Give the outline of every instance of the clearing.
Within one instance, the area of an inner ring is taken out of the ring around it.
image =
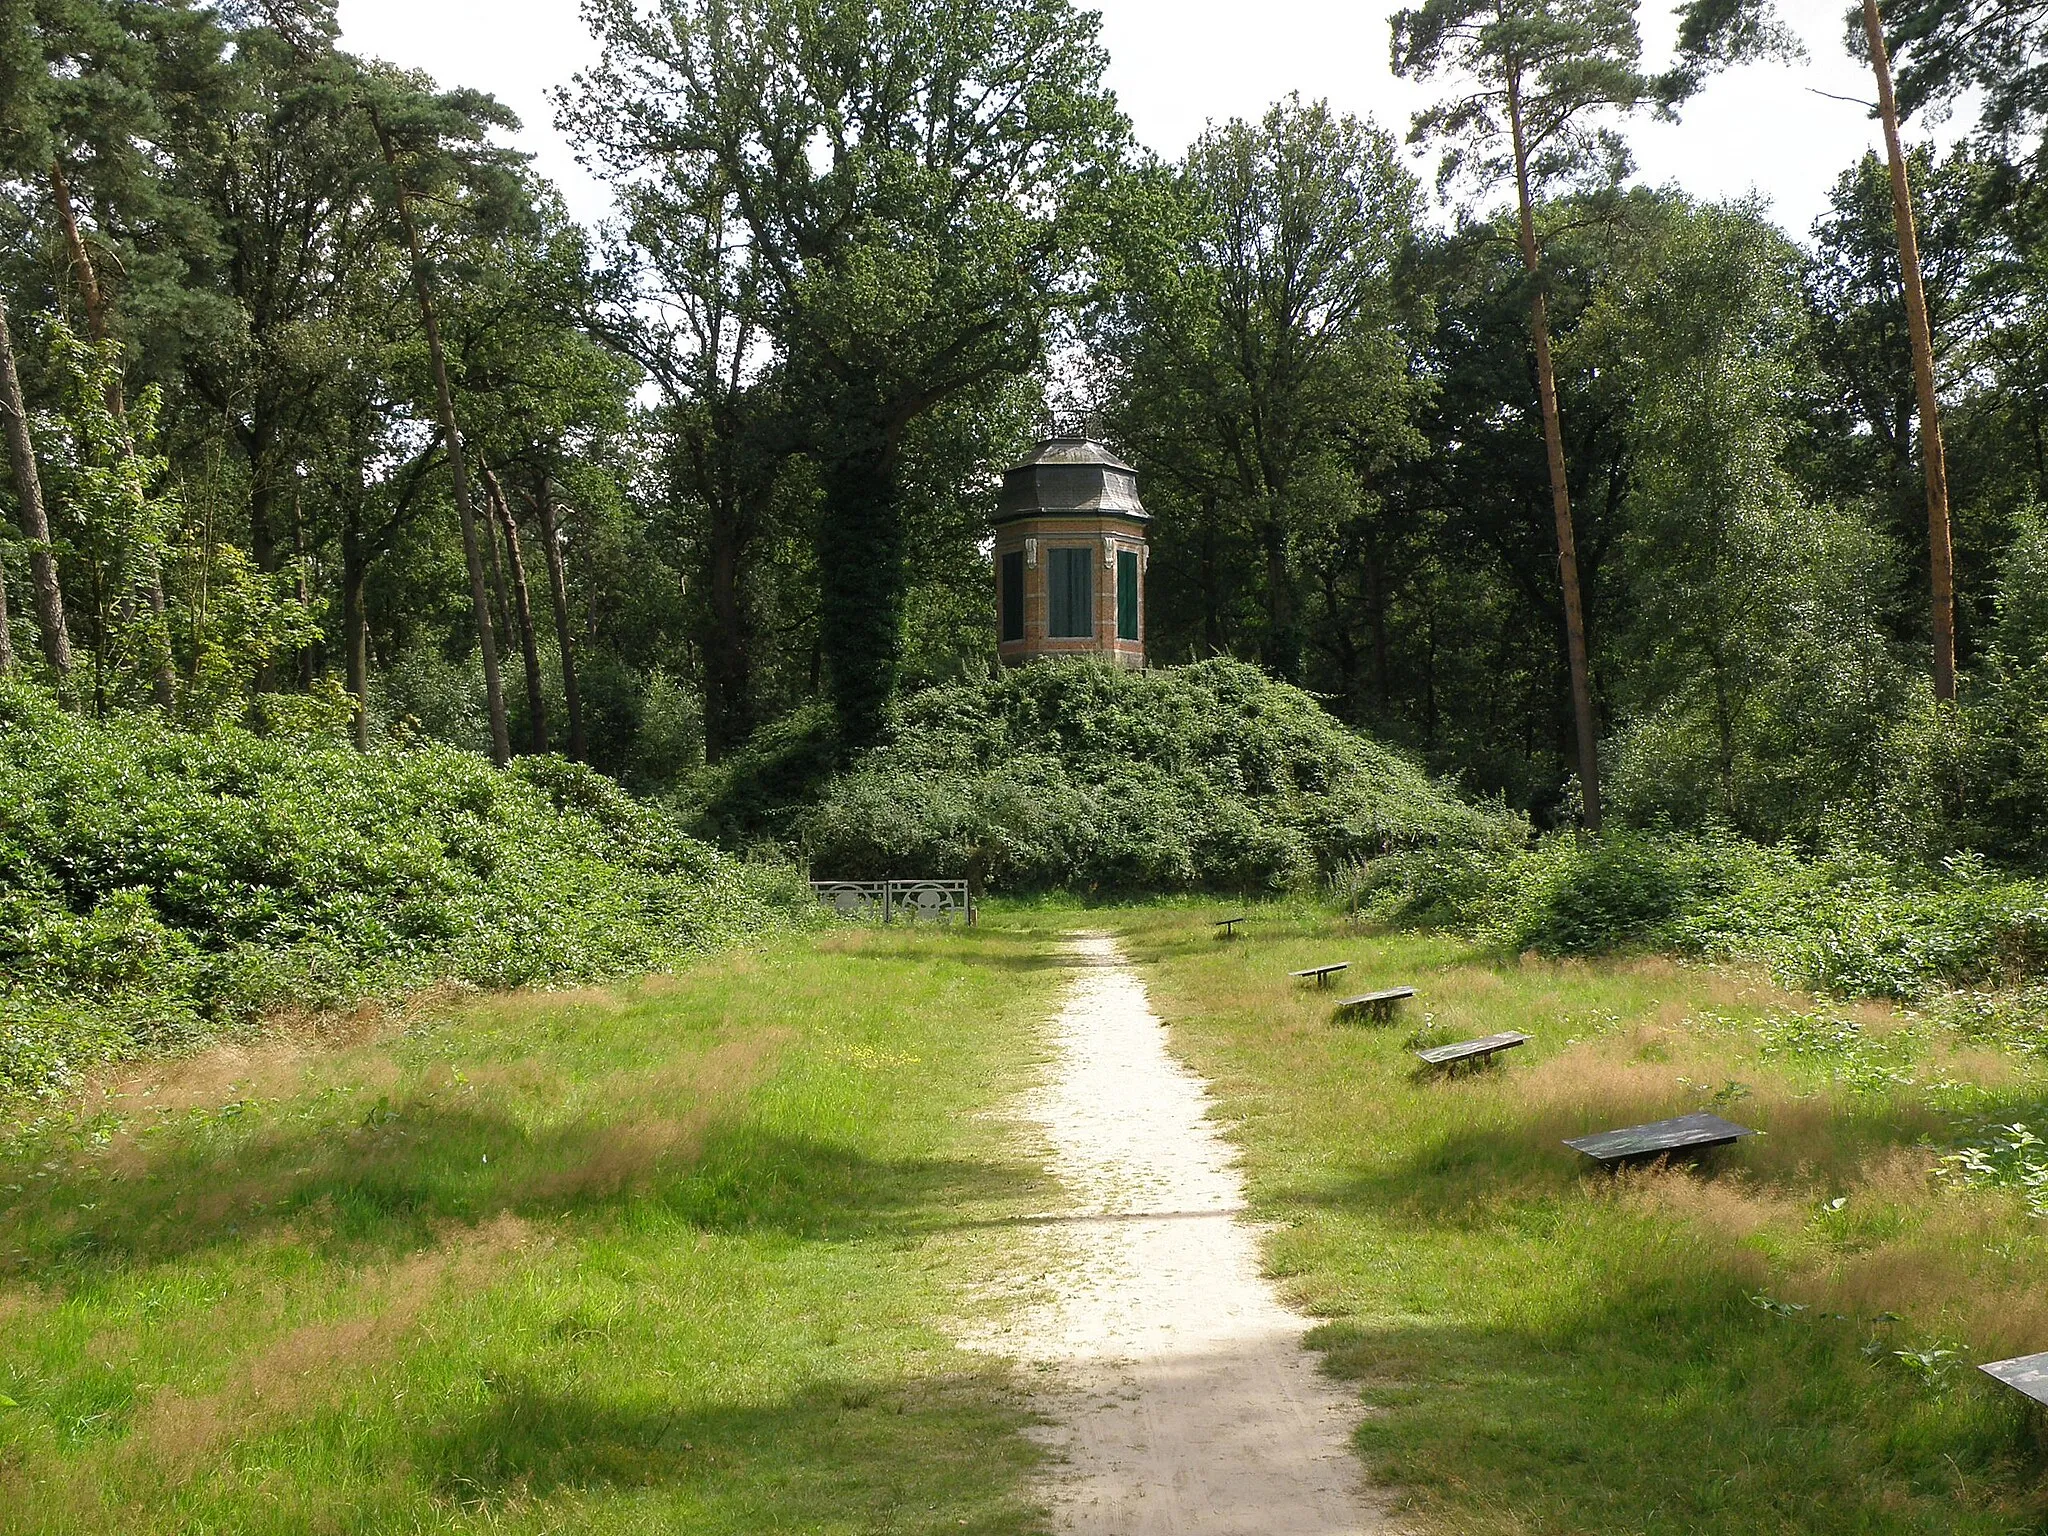
[[[1256,908],[1243,939],[1221,943],[1195,905],[1081,911],[1053,905],[996,910],[980,931],[852,930],[781,940],[618,988],[424,1001],[408,1014],[117,1073],[0,1129],[0,1532],[62,1532],[1033,1532],[1417,1529],[1481,1536],[2004,1533],[2048,1522],[2038,1424],[1969,1364],[2048,1344],[2047,1242],[2019,1187],[2040,1160],[2002,1152],[1967,1179],[1944,1155],[1991,1124],[2048,1123],[2048,1088],[2031,1057],[1989,1050],[1889,1008],[1827,1006],[1736,975],[1654,961],[1553,963],[1487,953],[1446,938],[1359,935],[1311,909]],[[1591,1173],[1559,1139],[1704,1107],[1765,1131],[1701,1172]],[[1418,987],[1393,1024],[1348,1022],[1287,972],[1341,957],[1362,988]],[[1498,1067],[1449,1080],[1416,1076],[1413,1046],[1507,1029],[1532,1039]]]

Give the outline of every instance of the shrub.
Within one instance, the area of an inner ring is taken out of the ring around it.
[[[1734,838],[1691,838],[1610,832],[1594,842],[1556,836],[1526,850],[1500,854],[1480,850],[1449,859],[1437,851],[1403,853],[1369,862],[1352,873],[1345,895],[1384,920],[1455,927],[1512,948],[1562,954],[1637,948],[1764,963],[1789,982],[1850,994],[1913,999],[1952,987],[2012,988],[2048,970],[2048,886],[1995,872],[1983,860],[1963,855],[1926,867],[1852,850],[1818,858]]]
[[[1343,727],[1308,695],[1240,662],[1215,660],[1186,667],[1138,672],[1087,662],[1040,665],[916,695],[896,707],[891,742],[830,782],[793,828],[818,871],[842,878],[966,874],[1016,889],[1071,887],[1112,890],[1275,889],[1306,882],[1342,863],[1403,846],[1512,846],[1527,835],[1514,817],[1463,803],[1403,757]]]
[[[37,1088],[90,1061],[145,1047],[180,1044],[279,1007],[320,1009],[445,979],[513,986],[622,972],[659,964],[809,910],[792,872],[739,864],[690,837],[677,814],[635,801],[602,775],[556,758],[523,759],[503,772],[470,754],[442,746],[364,754],[315,740],[264,739],[234,727],[179,733],[144,715],[99,724],[67,715],[25,689],[0,688],[0,1012],[0,1088]]]

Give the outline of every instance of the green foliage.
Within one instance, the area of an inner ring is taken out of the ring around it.
[[[1298,683],[1304,670],[1304,600],[1355,580],[1359,552],[1381,542],[1386,515],[1376,484],[1390,465],[1421,451],[1411,417],[1427,390],[1417,358],[1428,329],[1427,306],[1400,283],[1400,268],[1420,220],[1420,192],[1389,135],[1366,122],[1290,96],[1255,122],[1234,119],[1208,129],[1168,177],[1134,179],[1111,253],[1118,273],[1100,341],[1120,373],[1112,422],[1119,445],[1144,467],[1146,500],[1155,514],[1154,559],[1166,578],[1153,586],[1148,642],[1155,655],[1197,655],[1238,586],[1259,616],[1248,637],[1269,670]]]
[[[1117,170],[1129,133],[1102,81],[1097,17],[1062,0],[769,1],[736,7],[721,0],[678,0],[652,13],[631,0],[593,0],[584,11],[603,51],[564,101],[564,121],[590,156],[634,189],[635,243],[652,252],[669,247],[745,250],[749,289],[758,280],[760,336],[818,472],[819,644],[845,744],[866,747],[878,738],[898,679],[911,550],[900,452],[907,427],[945,402],[988,397],[1039,364],[1049,324],[1078,305],[1086,245],[1100,233],[1097,188]],[[723,335],[710,339],[715,365],[725,356]]]
[[[179,500],[163,486],[169,461],[154,449],[163,396],[152,386],[122,416],[113,405],[119,398],[120,348],[111,342],[94,346],[77,337],[60,317],[49,319],[50,346],[63,384],[62,408],[37,420],[37,437],[51,460],[43,476],[57,511],[56,524],[80,567],[92,662],[94,702],[101,713],[132,695],[145,696],[157,671],[169,660],[169,637],[161,602],[161,569],[180,520]]]
[[[181,734],[145,716],[98,724],[63,714],[19,686],[0,692],[0,890],[1,1088],[33,1089],[99,1057],[187,1041],[281,1007],[321,1009],[446,979],[503,987],[640,970],[769,925],[807,907],[787,873],[737,864],[689,837],[675,814],[636,802],[603,776],[556,758],[531,758],[502,773],[475,756],[444,747],[361,754],[339,744],[257,737],[236,727]]]
[[[2048,1218],[2048,1143],[2027,1123],[1985,1125],[1964,1138],[1957,1150],[1942,1157],[1937,1173],[1946,1183],[1963,1188],[2003,1188],[2021,1191],[2031,1215]]]
[[[1016,669],[990,681],[927,691],[897,707],[893,740],[835,781],[798,827],[817,872],[844,878],[964,874],[1015,889],[1073,888],[1119,890],[1276,889],[1297,885],[1341,860],[1413,845],[1509,845],[1523,836],[1519,821],[1464,805],[1403,758],[1338,724],[1308,695],[1244,664],[1221,659],[1181,668],[1134,672],[1088,662]]]
[[[830,706],[814,702],[756,731],[740,752],[703,771],[686,796],[696,808],[695,830],[727,847],[794,842],[794,821],[823,793],[839,761],[837,720]]]
[[[1447,885],[1442,856],[1425,850],[1372,861],[1349,875],[1361,907],[1389,920],[1460,927],[1517,950],[1565,954],[1636,948],[1763,963],[1789,982],[1846,994],[1916,999],[1949,987],[2013,987],[2048,971],[2048,885],[1995,874],[1979,859],[1961,856],[1932,867],[1906,865],[1850,850],[1819,858],[1730,838],[1679,838],[1612,832],[1594,841],[1557,836],[1505,857],[1468,854],[1454,859],[1447,883],[1458,899],[1450,910],[1439,891]]]

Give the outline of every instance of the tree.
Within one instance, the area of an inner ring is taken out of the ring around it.
[[[624,174],[665,180],[685,205],[709,209],[727,192],[762,266],[765,322],[819,477],[820,636],[846,749],[877,740],[899,667],[910,548],[899,483],[908,428],[944,402],[994,388],[1036,364],[1052,314],[1077,301],[1072,280],[1091,229],[1089,194],[1118,163],[1127,130],[1104,88],[1095,19],[1062,0],[722,0],[585,0],[584,12],[604,51],[564,103],[564,120],[586,151]]]
[[[0,115],[0,143],[14,175],[41,183],[66,250],[69,271],[93,345],[114,360],[137,350],[116,318],[116,298],[101,276],[109,265],[123,275],[131,329],[142,330],[152,313],[182,308],[186,293],[178,251],[204,221],[176,193],[161,154],[177,109],[213,105],[222,35],[211,13],[191,0],[145,0],[127,5],[105,0],[42,0],[24,34],[8,29],[19,91]],[[140,591],[161,621],[165,608],[162,571],[147,558],[133,570]],[[125,419],[125,385],[119,366],[101,371],[111,418],[117,425]],[[154,702],[167,711],[174,704],[174,671],[166,651],[153,681]]]
[[[763,254],[742,232],[746,224],[731,186],[716,178],[700,183],[629,180],[618,189],[625,213],[598,322],[606,339],[641,363],[664,397],[662,420],[669,484],[697,513],[688,532],[700,597],[704,742],[707,758],[715,762],[739,746],[753,730],[757,635],[751,578],[788,460],[800,445],[778,369],[763,366],[760,354],[768,342]]]
[[[1597,741],[1582,597],[1536,216],[1538,200],[1548,186],[1568,179],[1615,185],[1628,168],[1625,147],[1610,124],[1614,117],[1647,107],[1667,112],[1699,86],[1706,68],[1782,45],[1765,7],[1740,0],[1693,0],[1681,13],[1682,60],[1670,73],[1656,78],[1644,72],[1634,0],[1429,0],[1393,18],[1393,61],[1396,74],[1427,79],[1448,76],[1465,83],[1467,92],[1417,115],[1410,138],[1443,143],[1442,185],[1468,174],[1484,188],[1513,182],[1522,262],[1529,281],[1530,326],[1558,546],[1585,825],[1597,831],[1601,820]]]
[[[517,522],[496,474],[486,466],[482,471],[492,525],[503,536],[512,605],[521,644],[527,695],[529,739],[532,752],[545,754],[549,749],[545,695],[536,629]]]
[[[2048,0],[1893,0],[1883,8],[1894,56],[1901,64],[1896,89],[1900,116],[1949,104],[1972,87],[1982,92],[1980,130],[1986,138],[2011,144],[2048,126]],[[2037,157],[2048,150],[2048,137],[2034,147]]]
[[[127,699],[132,680],[148,676],[156,693],[172,657],[166,611],[161,601],[140,612],[137,600],[151,576],[159,577],[178,523],[179,507],[163,484],[169,462],[153,448],[162,395],[154,386],[141,394],[132,412],[117,412],[118,343],[87,344],[58,319],[52,322],[53,350],[65,384],[62,412],[44,418],[39,433],[50,452],[69,532],[68,543],[78,554],[85,578],[94,711],[102,716]]]
[[[1139,232],[1125,253],[1104,341],[1123,371],[1113,418],[1123,445],[1143,458],[1155,509],[1174,513],[1159,528],[1165,557],[1175,561],[1228,518],[1259,557],[1263,607],[1262,659],[1279,677],[1301,681],[1304,643],[1300,594],[1303,550],[1328,545],[1370,497],[1362,469],[1420,445],[1408,421],[1420,389],[1414,357],[1425,318],[1400,292],[1395,277],[1419,216],[1419,192],[1385,133],[1356,120],[1289,97],[1257,124],[1234,120],[1206,131],[1162,193],[1172,205],[1118,222]],[[1221,608],[1212,589],[1201,606],[1213,614]]]
[[[4,415],[8,452],[22,530],[29,542],[30,573],[36,596],[36,611],[43,652],[60,698],[68,698],[72,663],[71,643],[27,409],[16,365],[4,298],[0,298],[0,415]]]
[[[509,197],[504,156],[488,149],[483,136],[487,126],[517,126],[513,116],[475,92],[457,92],[435,98],[415,89],[390,88],[370,96],[363,102],[389,174],[393,205],[412,266],[412,283],[428,351],[429,368],[469,572],[472,603],[484,674],[493,758],[501,766],[510,760],[510,740],[490,605],[465,451],[434,302],[432,269],[412,205],[420,189],[407,179],[412,174],[447,195],[469,174],[477,176],[486,197]],[[408,151],[407,163],[400,164],[401,141]]]
[[[544,468],[538,475],[532,503],[541,531],[541,541],[546,562],[570,732],[569,757],[579,761],[587,760],[588,750],[585,734],[568,600],[565,569],[550,479]]]
[[[1934,691],[1938,702],[1951,705],[1957,697],[1954,566],[1947,472],[1935,379],[1932,335],[1922,280],[1906,155],[1900,138],[1900,119],[1878,0],[1861,0],[1864,39],[1877,84],[1878,112],[1884,131],[1920,422],[1920,447],[1925,479],[1930,558]]]
[[[1436,322],[1421,367],[1435,387],[1417,415],[1428,452],[1394,466],[1385,478],[1385,527],[1414,576],[1385,592],[1390,706],[1373,717],[1376,728],[1417,747],[1438,772],[1462,772],[1474,786],[1507,794],[1545,820],[1576,821],[1582,812],[1575,779],[1576,733],[1542,416],[1530,353],[1528,290],[1511,211],[1419,241],[1409,280],[1432,298]],[[1668,216],[1668,195],[1637,188],[1617,198],[1602,192],[1556,198],[1544,208],[1546,310],[1558,358],[1559,408],[1589,634],[1600,637],[1625,616],[1609,573],[1627,520],[1634,454],[1627,434],[1631,397],[1624,371],[1577,336],[1606,291],[1626,283]]]
[[[1712,746],[1712,809],[1726,825],[1760,831],[1740,770],[1755,698],[1772,658],[1778,604],[1767,601],[1783,529],[1796,522],[1799,496],[1787,466],[1787,448],[1798,419],[1797,377],[1806,319],[1799,282],[1800,254],[1753,206],[1674,208],[1641,257],[1641,267],[1605,293],[1581,335],[1627,375],[1632,398],[1628,429],[1635,460],[1623,553],[1627,581],[1626,676],[1636,715],[1704,719]]]

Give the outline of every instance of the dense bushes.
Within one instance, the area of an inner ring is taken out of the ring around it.
[[[601,775],[554,758],[529,759],[502,773],[474,755],[443,747],[365,755],[328,743],[259,738],[236,728],[180,733],[138,715],[102,725],[66,715],[26,689],[0,689],[0,1088],[36,1087],[88,1060],[190,1039],[273,1008],[321,1008],[442,979],[506,986],[625,971],[749,932],[805,907],[792,875],[736,863],[685,835],[677,816],[634,801]]]
[[[1239,662],[1217,661],[1140,673],[1081,662],[1020,668],[987,682],[927,690],[896,708],[891,742],[830,783],[795,828],[818,873],[838,877],[969,874],[1010,889],[1066,887],[1096,890],[1271,889],[1301,882],[1341,861],[1416,846],[1500,847],[1524,840],[1521,822],[1459,802],[1406,760],[1336,723],[1310,696]]]
[[[1373,860],[1347,873],[1345,888],[1365,908],[1390,919],[1462,927],[1513,948],[1565,954],[1637,947],[1765,963],[1790,982],[1850,993],[1913,999],[1945,988],[2012,987],[2048,970],[2048,885],[1996,873],[1980,859],[1962,856],[1930,867],[1903,865],[1858,852],[1815,858],[1732,839],[1648,837],[1612,831],[1595,842],[1559,837],[1511,854],[1437,850]]]

